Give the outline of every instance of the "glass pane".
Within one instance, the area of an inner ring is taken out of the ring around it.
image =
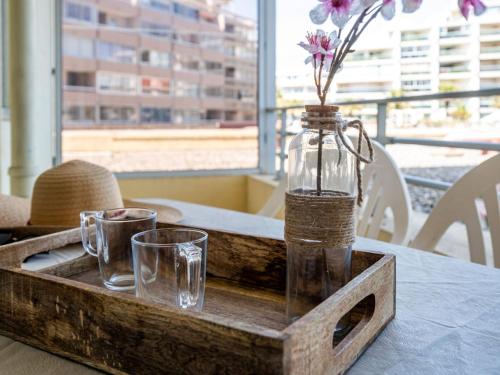
[[[370,135],[375,137],[377,125],[377,104],[363,104],[363,101],[405,96],[416,96],[450,92],[500,88],[500,29],[499,6],[492,4],[483,16],[471,18],[466,22],[459,12],[455,2],[426,1],[416,14],[398,14],[392,23],[378,20],[371,24],[353,47],[353,51],[344,62],[343,69],[336,74],[330,91],[329,102],[334,103],[359,101],[355,104],[341,106],[342,115],[361,119]],[[389,103],[386,120],[388,137],[413,138],[461,142],[500,142],[500,95],[450,100],[420,100]],[[278,105],[288,106],[318,103],[311,64],[305,66],[306,50],[296,46],[297,41],[305,40],[306,31],[315,31],[319,26],[311,23],[308,14],[315,4],[298,0],[277,0],[277,79]],[[447,182],[454,182],[465,172],[496,153],[482,150],[469,150],[396,144],[387,148],[405,173]],[[288,111],[288,130],[295,133],[300,128],[300,109]],[[426,199],[436,201],[420,188],[411,188],[415,203]],[[335,29],[330,19],[318,28],[329,32]],[[428,211],[430,204],[419,204]],[[437,191],[432,197],[440,196]]]
[[[63,26],[62,45],[63,107],[62,156],[64,161],[77,158],[100,164],[116,172],[194,170],[244,168],[258,168],[257,89],[257,0],[207,0],[194,2],[186,0],[95,0],[63,0]]]
[[[8,19],[7,15],[8,7],[8,1],[4,0],[0,0],[0,42],[2,47],[0,56],[1,60],[0,67],[1,65],[1,91],[0,95],[1,99],[2,121],[4,115],[6,111],[9,107],[8,98],[9,94],[8,75],[9,66],[8,51]]]

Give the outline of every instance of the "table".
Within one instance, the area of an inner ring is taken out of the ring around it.
[[[349,371],[350,375],[367,374],[500,374],[500,270],[407,248],[358,237],[355,245],[356,249],[388,252],[397,255],[397,313],[394,319]],[[184,216],[182,224],[235,231],[253,235],[283,237],[283,221],[226,210],[171,200],[157,199],[147,199],[152,203],[169,205],[180,209]],[[0,336],[0,374],[25,375],[65,374],[78,375],[99,374],[97,371]]]

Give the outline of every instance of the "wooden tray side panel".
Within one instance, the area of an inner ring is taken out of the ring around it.
[[[209,234],[207,266],[207,273],[214,276],[238,282],[281,291],[286,291],[286,246],[283,240],[260,237],[203,229]],[[172,225],[159,224],[158,227],[172,227]]]
[[[41,237],[33,238],[18,242],[2,246],[0,246],[0,266],[9,267],[20,267],[21,263],[29,256],[43,252],[60,248],[69,244],[81,241],[80,232],[78,228],[65,231],[42,235]]]
[[[276,331],[256,328],[224,318],[193,313],[183,313],[149,304],[140,303],[133,297],[121,296],[76,282],[58,279],[49,275],[40,275],[15,269],[0,269],[0,333],[26,343],[112,373],[155,374],[280,374],[283,370],[283,335]]]
[[[290,336],[285,345],[285,356],[284,360],[285,374],[290,375],[299,375],[306,374],[315,375],[344,373],[352,365],[395,315],[395,257],[391,255],[386,255],[378,262],[360,274],[358,278],[350,282],[349,284],[299,320],[283,331]],[[333,346],[333,335],[337,322],[342,317],[360,302],[373,294],[375,301],[373,315],[366,317],[337,345]]]

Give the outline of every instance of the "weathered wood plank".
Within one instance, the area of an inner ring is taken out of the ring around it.
[[[112,373],[157,374],[269,374],[282,372],[282,351],[283,335],[277,331],[263,327],[233,321],[227,318],[206,314],[184,312],[147,303],[125,294],[111,292],[104,289],[46,275],[13,269],[0,269],[0,333],[29,344]]]
[[[378,262],[363,272],[343,288],[303,317],[283,331],[290,336],[285,345],[285,373],[291,375],[309,374],[314,375],[343,373],[353,364],[386,325],[395,316],[395,257],[391,255],[386,255]],[[339,342],[335,341],[333,334],[338,321],[361,301],[365,301],[367,309],[365,316],[360,319],[358,324]]]
[[[209,235],[208,242],[207,272],[214,276],[257,286],[284,291],[286,287],[286,246],[283,240],[262,237],[258,237],[204,229]],[[159,224],[160,227],[172,227],[172,225]]]
[[[5,266],[20,267],[21,263],[29,256],[43,252],[60,248],[70,244],[80,242],[80,229],[72,229],[64,231],[49,234],[6,245],[0,247],[0,266]]]
[[[209,276],[206,281],[204,305],[202,312],[228,318],[233,320],[278,330],[282,330],[287,326],[286,311],[286,299],[284,294],[273,290],[252,287],[218,278],[211,277]],[[78,274],[68,277],[72,280],[99,287],[103,287],[97,266]],[[133,290],[126,294],[134,295]]]

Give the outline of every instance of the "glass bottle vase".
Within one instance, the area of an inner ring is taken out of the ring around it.
[[[356,192],[356,158],[347,150],[339,136],[337,128],[345,122],[335,106],[307,106],[302,118],[303,130],[293,138],[289,147],[289,162],[288,187],[285,218],[287,253],[287,316],[290,322],[296,320],[311,310],[346,284],[351,279],[351,263],[352,241],[337,240],[336,236],[343,236],[343,231],[339,230],[346,222],[353,227]],[[328,202],[339,198],[343,209],[337,209]],[[344,141],[352,147],[349,138],[344,137]],[[339,220],[344,220],[344,224],[339,224]]]

